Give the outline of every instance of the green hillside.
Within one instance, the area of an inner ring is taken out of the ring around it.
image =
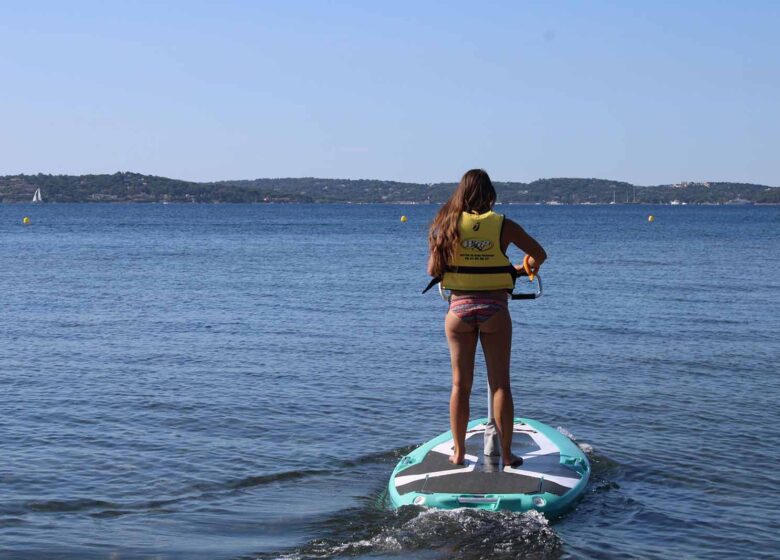
[[[40,188],[45,202],[142,202],[247,203],[311,202],[320,203],[442,203],[454,189],[455,183],[420,184],[390,181],[305,178],[276,178],[200,183],[120,171],[114,174],[92,175],[49,175],[45,174],[0,176],[0,203],[21,203],[31,201],[35,188]],[[759,203],[780,203],[780,188],[754,184],[719,182],[693,182],[674,185],[636,186],[628,183],[601,179],[573,178],[550,178],[527,183],[511,182],[495,182],[500,201],[506,203],[554,203],[569,204],[654,203],[722,204],[737,200]]]

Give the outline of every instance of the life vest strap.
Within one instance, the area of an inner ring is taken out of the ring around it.
[[[517,269],[511,265],[506,265],[504,266],[447,266],[445,270],[452,273],[475,274],[494,274],[509,273],[515,279],[518,275]]]
[[[422,292],[423,295],[442,280],[442,276],[440,275],[432,278],[430,282]]]
[[[518,271],[513,265],[507,265],[505,266],[446,266],[444,272],[470,274],[493,274],[510,273],[514,282],[518,276],[526,276],[525,270]],[[437,284],[442,281],[442,276],[440,275],[433,278],[422,292],[424,294]]]

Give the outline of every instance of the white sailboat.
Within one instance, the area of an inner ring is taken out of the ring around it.
[[[42,202],[42,197],[40,188],[36,188],[32,201],[34,203]]]

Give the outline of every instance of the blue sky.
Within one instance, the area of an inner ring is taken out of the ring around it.
[[[327,2],[73,2],[0,2],[0,174],[138,172],[195,180],[314,176],[431,182],[457,180],[468,167],[485,167],[494,179],[528,181],[543,177],[599,177],[653,184],[692,180],[728,180],[780,185],[780,2],[607,2]]]

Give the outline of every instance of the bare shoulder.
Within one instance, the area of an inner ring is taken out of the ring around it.
[[[505,240],[510,242],[520,236],[525,234],[525,230],[516,222],[506,217],[505,216],[503,226],[503,234],[502,236]]]
[[[523,231],[523,229],[518,223],[507,217],[504,217],[504,226],[505,230]]]

